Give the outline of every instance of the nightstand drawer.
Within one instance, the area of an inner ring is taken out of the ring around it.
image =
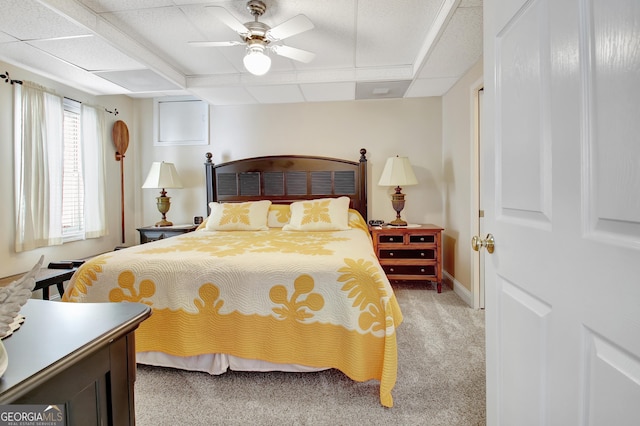
[[[436,242],[436,235],[432,234],[425,235],[417,234],[419,235],[415,235],[411,234],[413,235],[409,235],[409,244],[435,244]]]
[[[399,244],[403,244],[404,236],[401,234],[394,235],[390,235],[380,234],[382,235],[378,235],[378,242],[382,244],[389,243]]]
[[[425,259],[432,260],[436,259],[436,252],[435,248],[433,249],[405,249],[407,250],[399,249],[379,249],[379,259]]]
[[[378,236],[378,243],[383,244],[406,244],[410,245],[417,244],[436,244],[436,236],[432,234],[405,235],[401,234],[382,234]],[[405,242],[405,238],[408,240]]]
[[[409,275],[432,276],[437,276],[436,265],[386,265],[382,264],[382,268],[388,276],[399,275]]]

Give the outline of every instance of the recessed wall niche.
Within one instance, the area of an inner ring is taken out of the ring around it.
[[[154,122],[154,146],[185,145],[209,145],[209,106],[207,102],[190,96],[172,96],[166,97],[154,98],[153,112]]]

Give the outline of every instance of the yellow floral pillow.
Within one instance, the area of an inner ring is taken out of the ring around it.
[[[349,208],[350,200],[347,196],[337,198],[327,198],[305,201],[295,202],[290,205],[291,215],[290,222],[282,228],[286,231],[324,231],[349,230]]]
[[[209,205],[211,209],[211,213],[206,222],[206,229],[220,231],[245,230],[249,231],[254,230],[267,230],[267,214],[272,201],[266,200],[261,201],[236,203],[219,203],[211,202]]]
[[[288,224],[291,216],[290,206],[287,204],[272,204],[269,208],[268,213],[268,217],[267,224],[269,228],[281,228],[285,225]]]

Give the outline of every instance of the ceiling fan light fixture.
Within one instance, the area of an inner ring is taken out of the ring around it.
[[[264,53],[264,46],[260,45],[251,45],[247,47],[247,52],[243,60],[244,65],[247,70],[252,74],[257,76],[261,76],[267,73],[271,66],[271,58]]]

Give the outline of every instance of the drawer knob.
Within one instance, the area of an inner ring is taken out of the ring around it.
[[[424,237],[420,237],[420,241],[425,241],[425,238]]]
[[[389,239],[390,242],[393,242],[394,240],[393,236],[392,238],[391,236]]]
[[[425,272],[425,269],[423,268],[422,267],[420,271],[423,273]]]
[[[389,256],[393,257],[391,256],[394,256],[394,254],[395,253],[391,252],[390,251]]]
[[[391,272],[394,272],[394,268],[389,268],[390,273]]]
[[[422,252],[420,253],[421,257],[424,257],[426,255],[424,254],[426,253]]]

